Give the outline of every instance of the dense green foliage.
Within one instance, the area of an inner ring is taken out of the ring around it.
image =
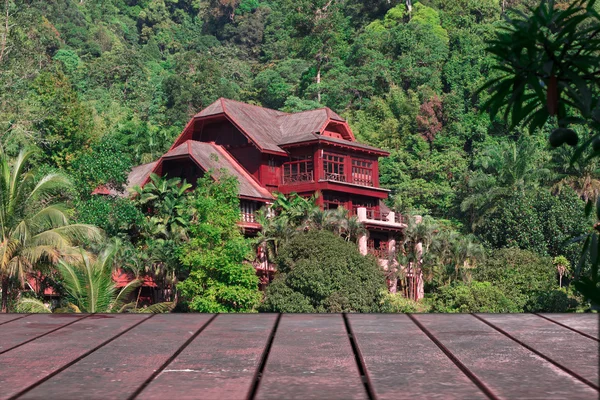
[[[240,218],[239,201],[237,194],[237,186],[233,178],[222,179],[214,184],[208,175],[199,180],[197,188],[189,198],[189,204],[195,211],[195,217],[189,227],[190,240],[183,244],[180,250],[180,260],[183,266],[189,269],[190,275],[178,287],[190,310],[198,312],[250,312],[255,310],[262,296],[258,291],[258,278],[251,264],[244,262],[249,255],[251,249],[248,240],[243,237],[237,225]]]
[[[24,147],[37,149],[31,155],[40,176],[57,171],[68,176],[74,185],[64,197],[76,223],[96,225],[125,242],[121,266],[138,274],[148,273],[161,283],[169,300],[177,296],[173,286],[187,277],[189,282],[179,285],[191,309],[218,311],[254,310],[258,302],[249,268],[242,266],[250,246],[236,232],[234,199],[212,204],[223,194],[196,190],[204,204],[188,198],[179,181],[154,181],[133,199],[91,196],[96,187],[120,191],[130,166],[154,161],[167,150],[192,115],[221,96],[292,112],[328,106],[347,119],[359,140],[391,151],[391,155],[380,163],[381,185],[392,190],[388,206],[404,213],[430,214],[439,221],[414,230],[402,245],[414,259],[414,237],[427,238],[423,268],[427,292],[460,295],[465,301],[451,309],[486,307],[485,299],[501,298],[486,286],[465,283],[497,248],[516,247],[534,253],[536,257],[565,256],[579,275],[598,277],[597,269],[576,262],[583,243],[565,244],[569,238],[589,232],[590,222],[583,211],[586,200],[594,200],[600,191],[600,170],[596,161],[587,161],[593,137],[580,145],[580,160],[571,164],[573,149],[551,150],[546,141],[557,117],[581,138],[597,125],[598,83],[594,60],[598,37],[586,49],[582,46],[595,27],[599,5],[591,1],[585,17],[569,20],[568,1],[544,2],[547,11],[528,21],[504,22],[509,6],[523,11],[539,2],[532,0],[423,0],[419,1],[297,0],[124,0],[78,1],[9,0],[0,4],[0,142],[12,158]],[[306,229],[331,231],[352,242],[360,231],[360,224],[342,213],[320,213],[312,207],[278,202],[278,212],[286,217],[269,222],[258,240],[274,257]],[[297,311],[330,307],[310,302],[277,279],[269,293],[297,299],[285,304]],[[559,279],[553,276],[545,290],[554,293]],[[218,216],[204,216],[203,211],[217,205]],[[488,79],[496,79],[490,90],[479,90]],[[330,300],[339,308],[347,300]],[[506,120],[494,117],[506,110]],[[550,46],[535,46],[547,39]],[[477,242],[486,246],[487,258]],[[530,28],[536,35],[522,34]]]
[[[499,288],[493,285],[489,282],[482,282],[474,281],[468,284],[462,283],[458,283],[442,287],[439,292],[435,294],[431,312],[443,312],[447,313],[458,312],[476,312],[499,313],[520,312],[524,311],[512,299]]]
[[[347,242],[330,232],[322,230],[311,230],[311,231],[297,235],[281,248],[278,258],[278,274],[266,290],[266,299],[262,306],[264,311],[289,312],[373,312],[378,311],[386,289],[383,273],[375,259],[361,256],[355,244]]]

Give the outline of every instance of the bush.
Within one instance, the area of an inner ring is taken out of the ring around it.
[[[458,283],[440,288],[439,292],[434,294],[431,300],[431,312],[456,313],[480,312],[495,313],[521,312],[524,310],[519,305],[503,293],[501,289],[492,285],[490,282],[484,282],[472,281],[470,284]]]
[[[538,293],[537,297],[531,299],[525,306],[528,312],[541,312],[562,313],[576,310],[580,304],[579,300],[565,288]]]
[[[405,298],[401,294],[397,294],[385,293],[382,303],[381,312],[394,313],[424,313],[429,311],[429,305],[425,302],[417,302],[411,299]]]
[[[482,263],[474,270],[473,278],[478,281],[485,281],[491,283],[526,312],[530,311],[530,307],[542,293],[552,291],[556,285],[556,271],[550,257],[541,257],[530,251],[513,248],[496,250]]]
[[[584,234],[589,224],[584,211],[585,204],[572,189],[566,188],[558,195],[552,195],[548,190],[542,189],[525,194],[518,192],[509,198],[500,202],[497,210],[488,216],[480,228],[475,232],[480,239],[491,248],[502,248],[517,247],[525,250],[529,250],[541,255],[560,256],[564,254],[572,265],[576,264],[581,252],[581,243],[564,244],[570,239]]]
[[[278,259],[278,274],[266,290],[266,300],[261,307],[262,311],[275,312],[376,312],[380,310],[386,288],[384,275],[375,258],[361,256],[355,244],[346,241],[328,231],[311,231],[297,235],[281,248]]]

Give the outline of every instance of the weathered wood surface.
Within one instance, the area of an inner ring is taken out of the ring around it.
[[[145,399],[149,398],[198,399],[353,399],[421,398],[426,399],[513,399],[517,398],[570,399],[597,399],[599,395],[598,314],[463,314],[459,315],[423,314],[410,315],[376,314],[325,315],[277,314],[215,315],[202,314],[120,315],[0,315],[0,399],[22,398],[27,399]]]

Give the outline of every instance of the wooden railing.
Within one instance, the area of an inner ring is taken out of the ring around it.
[[[241,215],[242,222],[248,222],[252,223],[256,222],[256,218],[255,214],[257,210],[257,206],[256,203],[252,202],[245,201],[241,201],[240,203],[240,207]]]
[[[325,172],[325,180],[335,181],[340,182],[346,182],[346,177],[344,174],[334,173]]]
[[[387,221],[387,219],[388,213],[376,210],[371,209],[367,209],[367,219],[381,221]]]
[[[291,184],[305,182],[313,182],[314,178],[313,173],[313,171],[310,171],[306,172],[298,173],[286,176],[283,176],[282,183],[285,184]]]
[[[385,259],[389,258],[390,255],[389,244],[387,241],[381,241],[378,248],[374,247],[374,242],[370,241],[369,242],[367,248],[367,253],[373,255],[377,258],[381,259]]]

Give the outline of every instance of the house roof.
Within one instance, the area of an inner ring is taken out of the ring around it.
[[[222,174],[223,170],[236,178],[239,184],[238,190],[240,196],[260,200],[272,201],[273,198],[269,191],[261,186],[222,146],[212,143],[208,143],[188,140],[166,153],[158,160],[154,162],[134,167],[129,174],[126,189],[132,188],[135,186],[142,186],[148,179],[151,173],[156,171],[162,161],[174,158],[185,157],[189,157],[193,160],[205,171],[212,170],[212,174],[213,178],[218,179]],[[98,194],[118,196],[128,196],[128,190],[121,192],[101,186],[94,191],[93,194]]]
[[[148,178],[150,174],[154,169],[157,163],[157,161],[149,163],[140,165],[132,168],[129,174],[125,187],[123,191],[118,191],[111,187],[111,188],[104,185],[97,187],[91,194],[97,194],[114,196],[125,197],[129,195],[129,189],[131,189],[135,186],[141,186]]]
[[[368,145],[356,142],[353,142],[341,139],[320,135],[313,133],[306,133],[295,136],[292,136],[285,139],[280,145],[281,147],[285,147],[292,144],[308,142],[315,141],[322,141],[345,146],[378,153],[388,155],[388,152],[373,146]]]
[[[217,180],[222,174],[223,170],[237,179],[239,183],[239,195],[247,197],[268,200],[274,200],[269,191],[262,187],[222,146],[210,143],[188,140],[171,150],[161,157],[161,160],[185,156],[190,156],[204,171],[213,170],[212,176]]]
[[[195,118],[203,118],[221,114],[227,117],[262,150],[280,153],[286,153],[280,145],[294,142],[295,138],[302,135],[317,135],[323,132],[327,125],[331,122],[346,124],[345,120],[336,113],[327,107],[295,113],[288,113],[227,99],[221,98],[195,115]],[[363,145],[351,140],[337,139],[337,141],[358,147],[379,150],[371,146]],[[176,143],[179,144],[188,138],[182,135]],[[353,140],[351,129],[347,128]]]

